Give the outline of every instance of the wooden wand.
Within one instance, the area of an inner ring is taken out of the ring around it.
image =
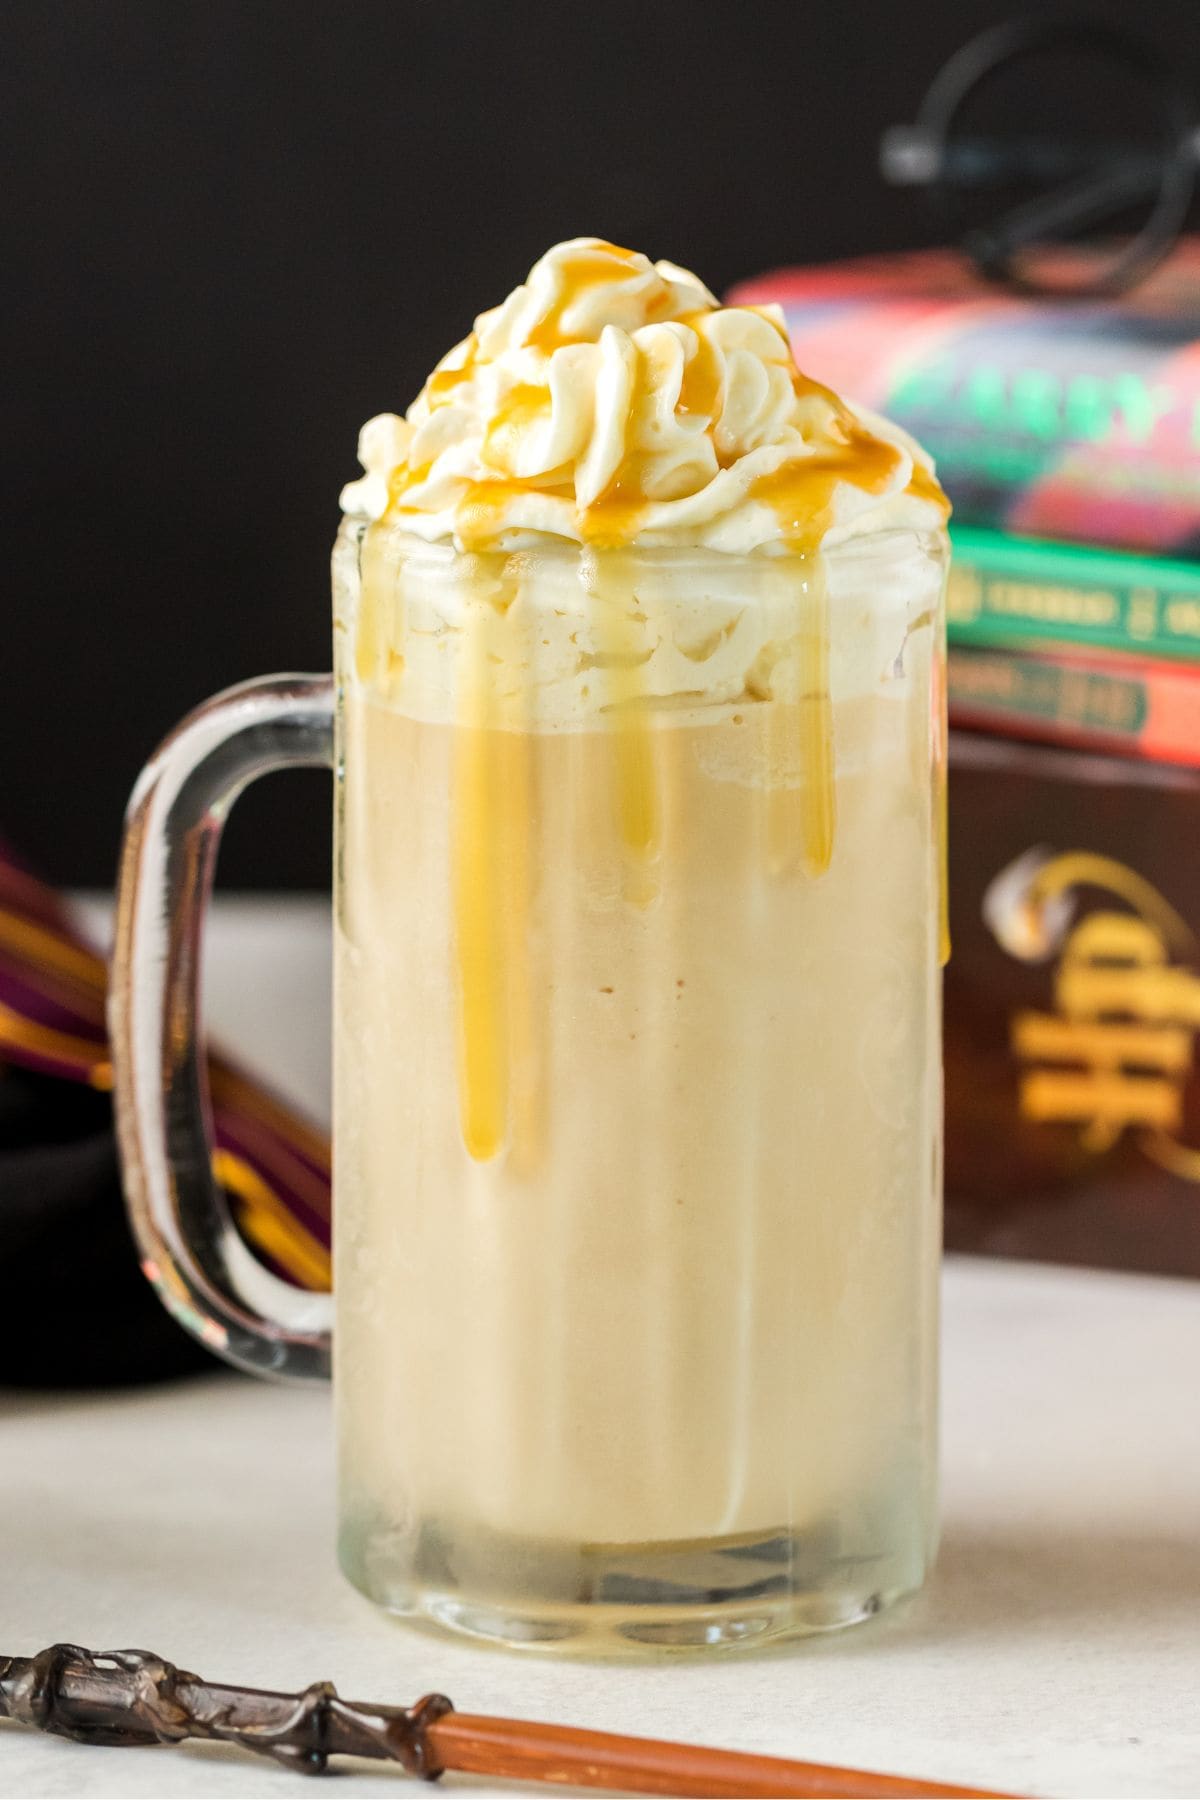
[[[316,1683],[299,1693],[284,1693],[206,1682],[146,1651],[124,1650],[98,1653],[59,1643],[32,1657],[0,1657],[0,1716],[89,1745],[130,1746],[208,1738],[267,1755],[300,1772],[322,1773],[333,1754],[394,1761],[410,1774],[432,1781],[448,1770],[496,1777],[669,1796],[820,1796],[840,1800],[861,1796],[986,1796],[988,1791],[774,1758],[458,1712],[443,1695],[429,1695],[410,1708],[344,1701],[330,1683]]]

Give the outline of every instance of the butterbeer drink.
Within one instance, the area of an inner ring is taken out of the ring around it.
[[[385,414],[365,427],[335,558],[338,735],[335,1176],[338,1403],[344,1568],[381,1605],[505,1642],[571,1647],[711,1645],[851,1623],[921,1583],[934,1539],[936,1292],[940,1227],[943,501],[926,458],[908,438],[798,372],[774,309],[721,308],[687,271],[587,238],[559,246],[439,364],[405,418]]]

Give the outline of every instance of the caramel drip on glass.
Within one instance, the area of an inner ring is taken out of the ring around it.
[[[789,622],[796,626],[795,693],[773,696],[767,712],[767,744],[771,781],[768,793],[767,830],[768,863],[772,874],[785,875],[800,867],[812,878],[825,872],[833,857],[836,817],[836,794],[833,715],[829,685],[829,629],[826,587],[819,557],[806,558],[803,595]]]
[[[355,669],[359,681],[370,691],[383,685],[389,645],[387,568],[379,533],[367,529],[360,546],[360,588],[358,612],[354,625],[353,646]]]
[[[796,718],[799,708],[793,703],[775,701],[768,704],[765,728],[770,774],[766,805],[766,835],[768,868],[772,876],[781,877],[793,873],[799,861],[799,848],[803,838],[802,814],[803,798],[791,775],[791,756],[799,737]]]
[[[658,862],[661,840],[661,802],[654,736],[644,702],[646,697],[642,669],[650,653],[640,633],[632,560],[617,550],[602,551],[597,559],[599,575],[590,610],[597,676],[605,685],[607,699],[601,714],[611,740],[614,814],[624,867],[623,892],[627,901],[646,906],[659,892]]]
[[[454,733],[452,820],[452,864],[459,1014],[459,1098],[462,1135],[469,1155],[478,1162],[493,1159],[507,1140],[509,1103],[509,1032],[505,928],[500,900],[503,821],[501,815],[502,784],[493,752],[495,737],[490,656],[493,613],[489,603],[474,601],[467,608],[461,717]]]
[[[934,712],[932,723],[932,740],[934,760],[934,830],[936,849],[936,878],[938,886],[938,948],[941,967],[947,966],[951,955],[951,941],[949,917],[947,688],[946,657],[944,624],[940,624],[938,645],[934,654],[931,698]],[[939,621],[943,620],[945,603],[943,598]]]
[[[944,968],[949,962],[952,951],[949,917],[948,824],[948,786],[946,762],[942,756],[937,767],[935,802],[935,827],[937,846],[938,918],[938,950],[940,965]]]
[[[812,559],[807,581],[800,642],[800,723],[802,786],[801,839],[803,867],[811,877],[827,870],[833,855],[836,809],[835,770],[832,708],[829,681],[829,629],[826,587],[818,559]]]
[[[525,1173],[537,1162],[542,1138],[542,1110],[545,1088],[541,1046],[543,1041],[534,1004],[531,923],[537,879],[535,835],[541,814],[537,794],[532,716],[533,689],[522,683],[516,706],[492,737],[497,771],[498,900],[502,930],[503,977],[506,981],[509,1034],[509,1156],[515,1173]],[[512,610],[520,578],[506,570],[502,583],[501,639],[513,629]]]
[[[524,709],[527,692],[502,706],[496,693],[494,667],[504,660],[518,581],[506,557],[480,559],[500,564],[496,596],[476,601],[468,607],[461,716],[454,735],[453,812],[453,884],[459,1003],[459,1089],[462,1132],[468,1152],[476,1161],[488,1161],[506,1148],[518,1169],[529,1169],[537,1154],[541,1081],[539,1042],[532,1000],[529,931],[535,877],[533,839],[537,811],[530,721]]]
[[[885,492],[903,455],[897,447],[876,438],[819,385],[799,375],[794,379],[798,395],[817,394],[838,404],[837,424],[843,444],[792,460],[751,484],[748,495],[774,509],[782,538],[807,564],[799,623],[798,692],[795,699],[774,699],[768,739],[775,775],[768,812],[768,853],[773,873],[786,873],[799,862],[810,877],[822,874],[830,864],[834,848],[836,797],[832,707],[829,686],[829,629],[827,596],[820,553],[821,542],[832,521],[834,495],[839,483],[846,480],[872,494]],[[792,743],[799,745],[799,789],[786,785]]]

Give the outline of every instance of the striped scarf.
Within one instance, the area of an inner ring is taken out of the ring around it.
[[[78,931],[61,899],[0,845],[0,1079],[5,1062],[105,1092],[112,1090],[113,1073],[105,1019],[107,965]],[[330,1287],[330,1157],[328,1140],[222,1055],[208,1057],[215,1176],[228,1195],[235,1220],[247,1243],[277,1272],[303,1288],[326,1290]]]

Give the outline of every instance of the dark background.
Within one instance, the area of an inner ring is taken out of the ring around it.
[[[1013,10],[984,0],[794,0],[782,6],[735,0],[474,3],[470,0],[56,0],[8,1],[0,18],[4,381],[2,510],[7,633],[0,729],[0,830],[58,881],[101,886],[112,879],[123,803],[142,760],[177,716],[210,691],[254,672],[328,666],[327,556],[360,422],[376,411],[405,409],[435,359],[558,238],[591,231],[691,266],[716,289],[770,266],[935,241],[917,197],[884,189],[875,171],[883,127],[911,118],[933,71],[969,35]],[[242,803],[229,830],[221,878],[231,886],[320,885],[328,879],[328,781],[299,774],[264,784]],[[1091,15],[1146,27],[1200,67],[1200,0],[1127,0],[1088,7]]]

